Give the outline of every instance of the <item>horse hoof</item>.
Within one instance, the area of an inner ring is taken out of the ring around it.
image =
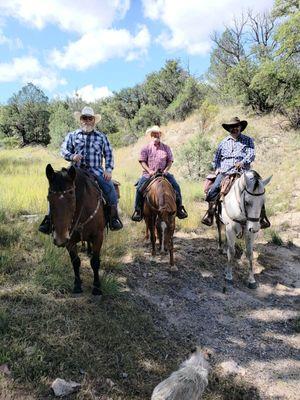
[[[170,267],[170,271],[173,272],[178,272],[178,270],[179,270],[177,266],[174,265]]]
[[[102,294],[102,292],[100,288],[94,287],[92,291],[92,294],[96,296],[101,296]]]
[[[248,282],[248,288],[251,289],[256,289],[258,286],[257,282]]]
[[[75,286],[73,290],[73,294],[79,294],[83,292],[82,288],[80,287]]]

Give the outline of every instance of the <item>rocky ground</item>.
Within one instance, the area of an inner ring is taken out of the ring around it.
[[[289,221],[284,221],[279,217],[275,217],[272,228],[282,226],[284,243],[280,246],[267,242],[262,231],[256,241],[255,258],[255,266],[259,287],[255,290],[248,289],[246,284],[247,276],[247,263],[243,255],[238,259],[234,274],[234,286],[224,293],[224,281],[223,274],[227,256],[218,254],[216,242],[213,229],[200,228],[196,233],[177,232],[175,237],[176,263],[179,272],[171,272],[168,265],[168,257],[160,255],[151,260],[148,242],[137,248],[135,255],[127,255],[124,260],[128,267],[124,271],[130,288],[153,305],[158,314],[163,314],[168,322],[167,331],[174,329],[180,334],[182,339],[196,345],[209,348],[212,352],[213,376],[232,373],[251,389],[251,393],[231,398],[288,399],[297,399],[300,391],[300,338],[299,334],[300,256],[299,215],[285,216]]]

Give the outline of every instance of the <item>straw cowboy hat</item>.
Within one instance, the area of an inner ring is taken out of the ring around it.
[[[248,124],[249,123],[245,120],[243,120],[241,121],[238,117],[234,117],[227,123],[223,123],[222,126],[225,130],[230,131],[230,128],[237,126],[240,126],[241,128],[241,132],[245,129]]]
[[[74,116],[77,121],[80,122],[80,118],[83,116],[92,116],[96,119],[95,120],[96,125],[101,119],[101,115],[99,114],[95,114],[93,108],[86,106],[85,106],[80,113],[79,111],[74,112]]]
[[[151,127],[146,130],[146,135],[150,135],[150,137],[153,132],[161,133],[162,135],[162,131],[160,127],[156,125],[155,125]]]

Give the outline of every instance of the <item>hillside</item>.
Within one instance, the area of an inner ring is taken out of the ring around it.
[[[171,170],[181,182],[185,204],[190,216],[188,220],[178,221],[175,242],[177,272],[171,274],[165,257],[150,258],[149,243],[142,242],[144,226],[130,222],[134,195],[133,184],[140,174],[137,158],[140,148],[148,139],[143,138],[133,145],[116,150],[115,178],[121,182],[121,206],[125,227],[122,232],[107,234],[102,259],[104,298],[98,301],[91,297],[92,275],[87,258],[83,255],[83,269],[84,292],[79,298],[71,295],[73,277],[70,262],[63,249],[55,248],[50,240],[36,233],[38,221],[45,211],[47,183],[44,174],[45,165],[50,161],[56,169],[66,164],[57,155],[39,147],[16,150],[0,150],[0,186],[0,242],[1,246],[0,269],[0,328],[1,336],[0,365],[7,364],[12,376],[0,374],[0,399],[52,399],[49,387],[54,378],[72,379],[82,384],[82,390],[69,398],[106,400],[149,399],[153,387],[174,370],[195,344],[208,348],[213,352],[210,384],[205,396],[205,400],[274,399],[296,399],[299,391],[299,310],[300,278],[299,270],[300,258],[300,133],[283,130],[281,117],[246,115],[238,106],[220,110],[203,134],[215,145],[226,135],[220,123],[236,115],[249,121],[246,133],[255,138],[258,158],[253,166],[264,178],[274,174],[267,191],[267,207],[273,229],[259,233],[255,255],[255,266],[260,287],[252,292],[245,285],[246,270],[244,257],[241,253],[234,272],[235,285],[228,293],[223,293],[223,268],[227,257],[218,254],[214,230],[201,226],[199,222],[206,206],[203,200],[202,182],[188,182],[180,175],[178,161]],[[200,132],[200,115],[194,114],[183,122],[167,124],[164,128],[166,143],[171,145],[176,157],[184,144]],[[223,361],[235,361],[240,368],[231,377],[220,373]]]

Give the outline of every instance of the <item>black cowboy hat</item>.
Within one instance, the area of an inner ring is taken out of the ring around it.
[[[231,128],[235,126],[240,126],[241,128],[241,132],[245,129],[248,123],[246,120],[242,120],[242,122],[238,117],[234,117],[227,123],[223,123],[222,126],[225,130],[230,131],[230,127]]]

